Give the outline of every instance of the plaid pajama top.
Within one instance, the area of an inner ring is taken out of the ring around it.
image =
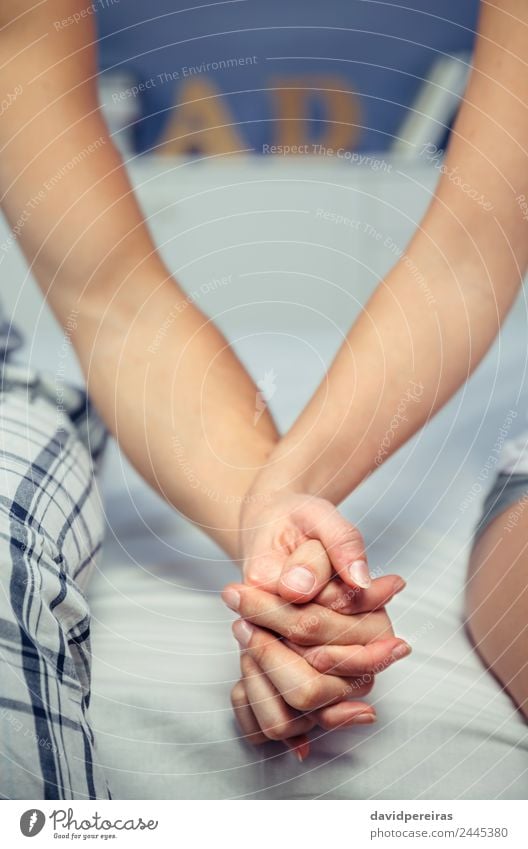
[[[59,384],[56,380],[10,362],[11,354],[21,345],[21,336],[0,314],[0,797],[24,799],[58,799],[109,798],[106,779],[98,763],[93,736],[87,717],[90,698],[90,614],[83,588],[101,550],[104,524],[94,473],[104,446],[105,431],[83,391]]]

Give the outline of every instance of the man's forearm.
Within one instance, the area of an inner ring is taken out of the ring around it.
[[[485,3],[472,78],[456,125],[437,192],[418,231],[401,260],[376,291],[359,318],[310,404],[274,453],[268,472],[258,485],[264,489],[292,488],[321,495],[337,503],[422,426],[449,398],[476,367],[493,340],[519,288],[528,260],[528,224],[518,198],[528,194],[528,156],[523,145],[528,135],[528,78],[525,65],[528,45],[528,8],[522,0],[506,0],[498,8]]]
[[[0,41],[4,61],[0,69],[0,86],[4,92],[18,91],[0,125],[0,185],[3,209],[54,312],[68,332],[88,379],[90,393],[105,421],[139,472],[182,512],[210,533],[234,557],[236,553],[239,506],[257,470],[265,461],[277,435],[267,410],[254,426],[256,388],[223,337],[170,276],[154,247],[121,161],[99,113],[95,82],[93,16],[82,17],[77,24],[58,30],[53,24],[73,13],[80,3],[63,0],[34,5],[24,0],[6,0],[0,11]]]
[[[171,503],[219,542],[232,557],[237,557],[239,512],[253,478],[265,463],[277,438],[275,427],[267,411],[255,425],[256,388],[222,335],[170,279],[139,274],[130,278],[108,306],[98,304],[92,314],[86,309],[79,317],[73,341],[86,373],[90,395],[125,452],[143,476]]]

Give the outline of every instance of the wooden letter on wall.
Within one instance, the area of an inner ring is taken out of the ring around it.
[[[247,147],[236,126],[236,121],[227,106],[226,101],[220,90],[208,78],[185,80],[178,87],[178,101],[161,139],[157,152],[164,154],[184,154],[197,153],[207,155],[240,151]]]
[[[357,95],[350,91],[350,81],[338,76],[309,76],[303,77],[282,77],[273,81],[275,90],[273,94],[277,104],[276,116],[277,122],[274,143],[281,145],[303,145],[307,143],[315,143],[336,149],[342,148],[351,149],[356,148],[360,132],[360,107]],[[315,123],[315,130],[311,126],[314,122],[310,121],[309,106],[316,99],[322,104],[324,111],[323,119]]]

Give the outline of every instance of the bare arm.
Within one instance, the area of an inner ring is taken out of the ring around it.
[[[91,15],[65,27],[53,25],[83,9],[80,0],[47,0],[36,5],[33,0],[4,0],[0,9],[0,91],[17,93],[0,124],[0,190],[4,210],[39,283],[62,326],[67,328],[88,381],[90,393],[103,417],[140,473],[172,503],[214,537],[233,558],[239,556],[238,533],[240,506],[257,470],[264,464],[278,435],[266,410],[254,426],[256,388],[222,336],[188,298],[169,273],[155,249],[119,157],[99,113],[95,87],[94,35]],[[348,703],[325,718],[326,728],[343,725]],[[318,692],[335,693],[335,680],[322,674],[318,675]],[[304,660],[299,669],[299,683],[309,685],[315,672]],[[274,525],[277,537],[290,533],[290,520],[279,516]],[[386,578],[383,591],[388,599],[395,592],[392,579]],[[279,722],[289,710],[280,700]],[[378,649],[391,652],[397,639]],[[299,656],[287,649],[297,666]],[[283,728],[286,738],[291,732],[289,724]]]
[[[338,503],[426,422],[445,403],[473,371],[489,347],[517,293],[528,262],[528,225],[516,198],[528,194],[528,156],[525,147],[528,136],[528,8],[524,0],[483,3],[473,73],[452,136],[444,170],[434,198],[404,257],[378,288],[348,336],[317,393],[273,454],[271,464],[256,486],[264,490],[293,489],[297,492],[314,493]],[[405,413],[387,441],[385,436],[402,400],[406,405]],[[426,283],[417,285],[417,268]]]
[[[402,260],[381,284],[351,331],[312,401],[273,453],[269,466],[256,480],[253,491],[272,493],[275,512],[285,512],[298,493],[316,494],[337,503],[424,424],[445,403],[474,370],[492,342],[520,286],[528,263],[528,223],[519,202],[528,192],[528,156],[525,147],[528,136],[528,6],[523,0],[483,3],[473,74],[452,137],[442,177],[427,213]],[[527,716],[526,630],[528,626],[526,596],[526,520],[519,524],[509,539],[503,538],[503,518],[498,518],[480,541],[471,558],[466,598],[469,631],[480,655]],[[334,568],[343,576],[357,566],[350,534],[338,534],[325,544]],[[243,511],[244,541],[258,534],[259,515],[248,502]],[[290,599],[288,566],[279,581],[280,595]],[[329,570],[310,563],[316,589]],[[403,402],[404,410],[395,429],[389,425]],[[416,268],[427,287],[417,285]]]
[[[528,529],[528,515],[522,502],[517,502],[494,519],[477,542],[471,554],[466,592],[466,611],[468,632],[480,656],[528,720],[528,660],[526,648],[528,636],[528,560],[527,551]]]
[[[77,326],[70,336],[89,384],[89,391],[105,421],[139,472],[172,503],[236,556],[239,504],[277,436],[267,412],[253,425],[256,388],[219,331],[188,299],[159,257],[135,199],[124,168],[100,114],[97,99],[93,14],[63,27],[58,22],[85,8],[80,0],[49,0],[37,4],[28,0],[3,0],[0,12],[0,92],[15,95],[0,123],[0,190],[2,206],[39,283],[62,326]]]

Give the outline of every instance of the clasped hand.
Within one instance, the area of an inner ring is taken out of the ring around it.
[[[362,536],[327,500],[283,491],[260,499],[255,496],[247,500],[241,513],[241,549],[244,583],[227,585],[222,595],[224,602],[241,616],[232,627],[241,648],[241,678],[232,691],[232,702],[237,719],[247,741],[256,745],[272,740],[284,741],[302,761],[310,751],[306,734],[317,725],[328,731],[356,724],[367,724],[376,721],[375,707],[362,700],[372,691],[375,675],[411,652],[407,643],[396,637],[385,607],[406,584],[396,574],[370,579]]]

